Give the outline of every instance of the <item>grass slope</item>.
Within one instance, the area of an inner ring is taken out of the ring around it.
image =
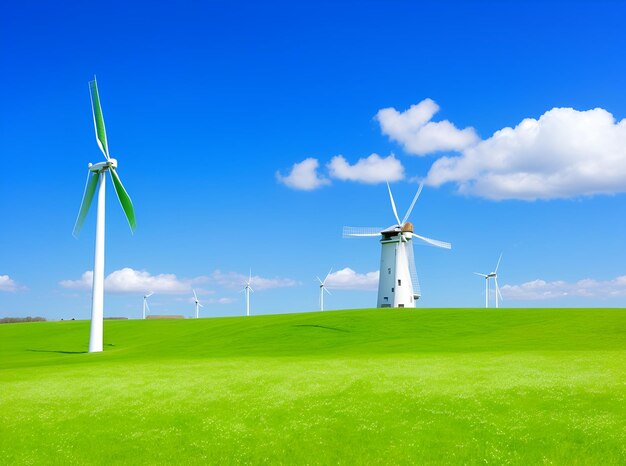
[[[55,322],[1,325],[0,330],[0,457],[5,464],[87,464],[322,463],[367,464],[413,463],[498,464],[626,464],[626,310],[512,310],[436,310],[372,310],[192,320],[105,321],[105,353],[87,355],[88,322]]]

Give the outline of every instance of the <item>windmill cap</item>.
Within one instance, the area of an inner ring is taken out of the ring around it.
[[[411,232],[411,234],[414,230],[413,225],[411,222],[405,222],[402,227],[402,231],[405,232]]]

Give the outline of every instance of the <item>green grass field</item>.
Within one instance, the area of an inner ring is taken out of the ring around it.
[[[87,355],[88,321],[10,324],[0,326],[0,464],[200,464],[211,463],[340,464],[626,464],[626,310],[519,309],[475,310],[434,309],[430,310],[371,310],[191,320],[105,321],[105,353]]]

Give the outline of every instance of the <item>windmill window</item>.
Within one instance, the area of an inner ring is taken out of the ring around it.
[[[391,291],[394,292],[394,287],[392,287]]]
[[[401,279],[398,279],[398,286],[401,286]]]
[[[398,307],[400,308],[404,308],[404,304],[399,304]]]
[[[387,301],[388,301],[388,297],[384,297],[384,300]]]
[[[388,274],[391,274],[391,268],[388,268]]]

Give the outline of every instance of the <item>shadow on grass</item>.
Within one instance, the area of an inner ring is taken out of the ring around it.
[[[344,329],[326,326],[321,325],[307,324],[298,324],[293,326],[298,327],[307,327],[318,328],[348,333],[349,331]]]
[[[34,352],[57,353],[60,354],[84,354],[88,352],[86,351],[71,351],[51,350],[30,349],[28,349],[25,351]]]

